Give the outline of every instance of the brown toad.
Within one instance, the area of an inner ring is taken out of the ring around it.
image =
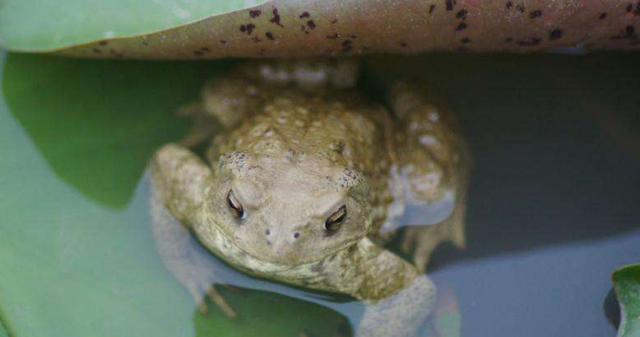
[[[433,308],[436,288],[423,273],[429,252],[437,242],[447,238],[462,245],[463,198],[466,181],[465,144],[454,129],[452,116],[429,102],[423,92],[406,83],[397,83],[390,88],[386,102],[393,112],[354,89],[358,66],[352,61],[317,60],[313,61],[280,61],[248,63],[226,76],[209,82],[203,90],[203,100],[182,110],[197,119],[193,132],[183,143],[189,146],[211,139],[212,126],[206,121],[211,117],[224,126],[224,131],[215,135],[203,159],[183,145],[169,144],[158,151],[151,163],[153,189],[153,214],[160,240],[171,241],[163,232],[167,217],[172,217],[195,235],[202,245],[232,266],[251,275],[312,289],[348,294],[366,302],[367,308],[357,330],[357,336],[395,336],[412,333]],[[442,222],[450,226],[412,226],[406,231],[404,248],[414,248],[414,265],[382,247],[391,236],[408,206],[460,203]],[[198,264],[174,244],[160,242],[159,246],[169,267],[201,304],[205,291],[231,315],[233,311],[210,286],[213,281],[195,277]]]

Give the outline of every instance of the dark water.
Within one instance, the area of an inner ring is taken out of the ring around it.
[[[72,60],[39,56],[3,55],[0,112],[0,321],[11,336],[294,336],[306,329],[313,336],[329,336],[347,321],[343,313],[357,320],[363,308],[354,302],[332,304],[325,296],[249,278],[213,260],[224,271],[228,282],[246,289],[239,293],[226,289],[220,290],[239,313],[239,319],[229,320],[213,308],[209,315],[198,314],[188,294],[164,268],[155,250],[148,223],[148,182],[143,176],[145,162],[158,145],[180,138],[187,125],[170,114],[177,106],[194,98],[203,80],[231,64],[112,62]],[[428,273],[454,304],[447,336],[455,336],[458,322],[462,336],[615,336],[616,302],[605,301],[611,288],[610,273],[617,267],[640,259],[640,69],[634,53],[578,56],[439,55],[400,59],[372,58],[369,80],[385,82],[387,77],[409,75],[431,86],[457,112],[474,157],[467,213],[467,247],[463,250],[444,244],[434,252]]]

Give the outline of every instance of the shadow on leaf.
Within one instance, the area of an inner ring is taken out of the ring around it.
[[[2,91],[10,111],[22,126],[49,165],[58,176],[92,200],[113,208],[121,208],[127,205],[153,151],[162,144],[180,138],[186,130],[187,122],[178,119],[171,113],[180,105],[195,98],[203,81],[226,63],[197,63],[89,61],[38,55],[9,54],[6,59],[2,85]]]

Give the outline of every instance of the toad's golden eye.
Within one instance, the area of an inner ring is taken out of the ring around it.
[[[328,231],[335,231],[339,229],[341,224],[343,223],[346,218],[347,214],[346,207],[347,206],[343,205],[325,221],[325,229]]]
[[[244,214],[244,210],[243,207],[234,195],[232,190],[230,190],[227,195],[227,204],[231,211],[234,216],[239,219],[243,218]]]

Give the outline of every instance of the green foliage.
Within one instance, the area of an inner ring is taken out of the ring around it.
[[[621,321],[618,333],[618,337],[636,337],[640,336],[640,263],[623,267],[615,271],[612,276],[616,293],[621,307]]]
[[[35,0],[1,0],[0,5],[0,45],[13,50],[32,51],[50,50],[106,38],[129,36],[149,33],[190,23],[200,19],[252,6],[265,2],[258,0],[210,0],[188,1],[159,0],[155,1],[125,0],[69,0],[57,1]]]
[[[179,137],[185,132],[187,123],[172,116],[172,112],[181,104],[195,98],[203,81],[216,67],[197,64],[86,61],[34,55],[11,54],[7,57],[5,71],[2,78],[4,96],[10,111],[23,128],[55,173],[90,198],[113,207],[124,207],[128,202],[152,152],[163,143]]]

